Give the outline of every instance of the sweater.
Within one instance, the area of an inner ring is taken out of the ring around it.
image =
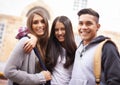
[[[35,54],[33,49],[30,53],[25,53],[23,49],[23,47],[25,43],[28,39],[28,37],[23,37],[23,38],[19,40],[19,41],[11,53],[8,60],[7,59],[7,63],[4,70],[4,74],[7,79],[8,77],[8,85],[13,85],[13,82],[15,82],[19,84],[20,85],[39,85],[46,82],[44,75],[40,73],[40,69],[39,69],[40,67],[38,63],[39,63],[39,62],[36,55]]]

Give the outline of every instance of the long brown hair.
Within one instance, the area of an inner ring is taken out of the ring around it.
[[[45,25],[45,29],[46,27],[44,35],[40,37],[37,36],[38,40],[37,45],[36,45],[39,50],[40,54],[41,54],[42,58],[45,58],[45,52],[48,40],[49,32],[49,26],[47,18],[45,15],[45,11],[44,13],[43,11],[39,9],[37,9],[33,10],[33,11],[29,13],[27,21],[27,26],[31,33],[35,35],[36,35],[33,31],[32,27],[34,14],[41,15],[39,16],[43,17]]]

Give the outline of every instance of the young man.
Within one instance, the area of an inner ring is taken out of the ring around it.
[[[99,43],[107,38],[108,37],[101,36],[97,36],[97,31],[98,31],[100,27],[99,20],[99,14],[97,12],[90,8],[87,8],[83,9],[78,12],[79,20],[78,31],[80,36],[82,40],[79,45],[78,49],[76,51],[75,59],[73,67],[72,76],[71,80],[69,84],[72,85],[96,85],[96,83],[94,73],[94,65],[93,67],[94,61],[94,57],[95,51]],[[103,47],[102,51],[101,62],[101,76],[100,85],[120,85],[120,56],[118,51],[115,45],[111,42],[107,42]]]

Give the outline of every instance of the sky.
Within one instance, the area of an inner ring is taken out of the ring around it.
[[[90,2],[91,3],[87,2],[89,3],[88,6],[89,7],[91,7],[97,10],[100,14],[100,18],[101,28],[103,29],[120,32],[120,7],[119,0],[95,0],[97,1],[93,0],[89,0]]]
[[[120,32],[120,20],[119,22],[120,18],[120,9],[119,0],[88,0],[87,6],[88,8],[92,8],[97,11],[100,15],[100,18],[101,30],[108,30],[113,31]],[[77,24],[77,12],[75,11],[73,11],[73,1],[75,0],[43,0],[45,3],[49,5],[54,12],[54,16],[63,15],[65,15],[69,17],[72,21],[73,25],[77,26],[78,22]],[[32,2],[37,1],[35,0],[0,0],[0,13],[10,15],[16,16],[20,16],[22,11],[24,8],[25,7]]]

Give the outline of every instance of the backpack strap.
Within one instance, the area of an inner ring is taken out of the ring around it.
[[[101,62],[102,50],[103,46],[106,42],[110,41],[113,42],[109,39],[105,39],[104,41],[100,42],[95,52],[94,59],[94,73],[95,77],[96,85],[100,85],[100,81],[101,73]]]

